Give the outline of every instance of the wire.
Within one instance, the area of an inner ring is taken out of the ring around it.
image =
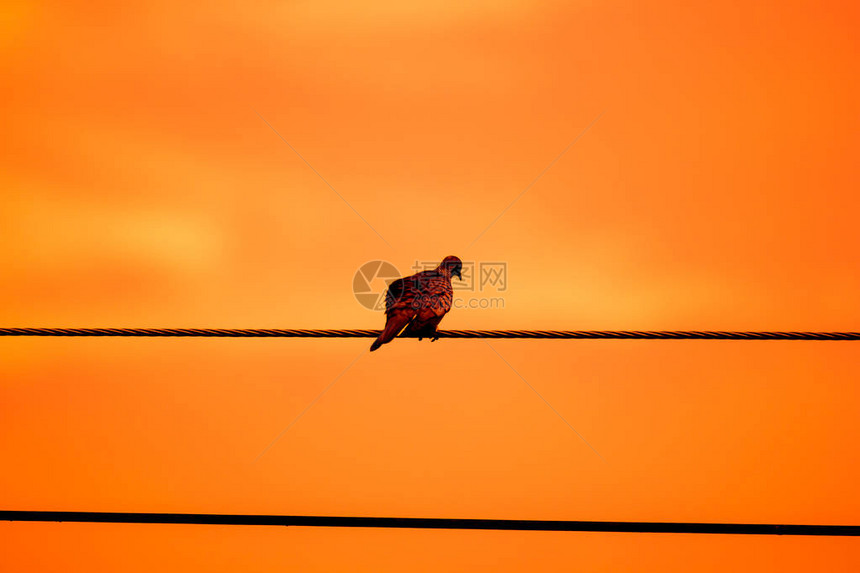
[[[249,525],[319,527],[350,527],[385,528],[488,530],[553,531],[719,534],[770,535],[860,536],[860,526],[842,525],[792,525],[724,523],[639,522],[593,521],[565,521],[486,519],[414,518],[255,515],[217,514],[142,513],[69,512],[53,511],[0,511],[0,521],[171,524]]]
[[[518,338],[545,339],[721,339],[744,340],[860,340],[860,332],[771,332],[683,331],[571,331],[527,330],[451,330],[437,332],[440,338]],[[157,337],[276,337],[299,338],[364,338],[377,337],[381,331],[377,330],[343,329],[229,329],[129,328],[0,328],[0,336],[78,336]]]
[[[860,332],[782,332],[760,331],[590,331],[550,330],[448,330],[436,332],[439,338],[476,339],[480,338],[509,339],[694,339],[721,340],[795,340],[850,341],[860,340]],[[298,338],[374,338],[380,334],[380,330],[332,329],[271,329],[135,328],[0,328],[0,336],[148,337],[275,337]]]

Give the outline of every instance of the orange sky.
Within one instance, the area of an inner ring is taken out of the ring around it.
[[[437,261],[447,255],[509,265],[503,309],[454,309],[441,326],[451,328],[860,330],[858,219],[858,12],[851,3],[689,3],[535,2],[340,3],[323,1],[204,4],[3,3],[0,39],[4,136],[0,141],[0,323],[4,326],[106,326],[380,328],[384,317],[357,304],[351,290],[354,271],[367,260],[385,259],[407,273],[416,260]],[[0,509],[856,524],[860,515],[857,343],[630,341],[396,341],[370,356],[369,340],[27,339],[0,339]],[[0,523],[0,570],[17,570],[590,571],[855,571],[860,565],[860,542],[853,539],[554,533]],[[492,350],[496,350],[602,455],[600,459]],[[257,461],[260,452],[355,360],[327,393]],[[577,142],[488,230],[488,225],[579,135]],[[270,123],[353,207],[348,206],[265,123]]]

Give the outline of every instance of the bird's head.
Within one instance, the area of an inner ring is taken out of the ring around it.
[[[461,270],[462,272],[462,262],[457,256],[447,256],[439,266],[439,270],[448,276],[455,276],[462,281]]]

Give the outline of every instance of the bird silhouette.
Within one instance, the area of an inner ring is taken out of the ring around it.
[[[386,324],[382,332],[372,344],[369,350],[374,351],[392,340],[402,331],[409,336],[417,336],[420,340],[427,336],[433,341],[438,339],[437,328],[440,321],[451,308],[453,297],[451,277],[455,276],[461,280],[462,261],[457,256],[447,256],[436,269],[422,272],[393,281],[388,287],[386,294]]]

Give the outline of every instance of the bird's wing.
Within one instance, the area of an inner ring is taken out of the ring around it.
[[[371,347],[372,352],[395,337],[405,328],[409,328],[409,332],[433,336],[440,320],[452,307],[453,290],[449,278],[434,271],[426,271],[396,280],[389,284],[386,294],[386,326]]]
[[[385,297],[386,311],[386,315],[390,316],[393,311],[400,309],[411,307],[411,303],[414,298],[414,291],[406,281],[413,277],[408,277],[395,280],[389,284]]]
[[[451,310],[453,298],[453,289],[449,278],[442,276],[434,278],[428,282],[426,290],[430,296],[431,302],[430,308],[437,317],[441,317]]]
[[[415,276],[417,280],[416,291],[412,298],[412,306],[416,309],[421,320],[426,320],[433,316],[443,317],[452,307],[453,291],[449,278],[434,271],[428,271]]]
[[[431,310],[433,314],[440,316],[445,314],[451,309],[453,296],[453,292],[450,279],[434,271],[426,271],[391,282],[386,292],[386,313],[389,317],[392,312],[409,309],[424,314]]]

